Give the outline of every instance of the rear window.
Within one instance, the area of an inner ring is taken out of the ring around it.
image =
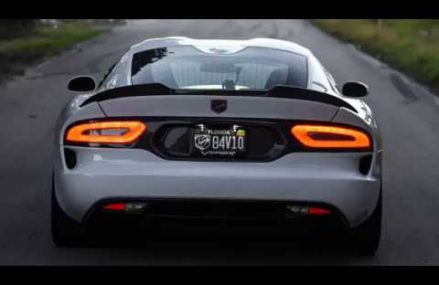
[[[306,57],[298,54],[269,48],[249,47],[232,54],[205,53],[191,46],[177,46],[179,47],[161,48],[143,51],[133,55],[131,75],[133,84],[161,83],[173,89],[199,89],[210,90],[214,89],[235,90],[268,90],[278,85],[288,85],[305,88],[307,84],[307,70]]]

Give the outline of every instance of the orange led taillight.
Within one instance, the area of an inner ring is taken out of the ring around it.
[[[132,143],[138,139],[145,131],[148,127],[143,122],[137,121],[107,121],[103,122],[99,122],[85,123],[74,126],[69,129],[66,136],[66,142],[85,143],[121,144],[127,144]]]
[[[350,149],[348,148],[357,149],[367,149],[371,147],[371,142],[369,136],[365,133],[361,131],[346,127],[319,125],[306,124],[302,124],[291,127],[291,134],[301,143],[306,147],[317,148]]]

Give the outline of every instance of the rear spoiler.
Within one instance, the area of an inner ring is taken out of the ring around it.
[[[344,107],[356,112],[356,109],[346,101],[339,97],[326,93],[313,90],[283,85],[279,85],[267,91],[243,90],[200,90],[178,89],[172,89],[160,83],[151,83],[153,84],[134,85],[124,86],[106,90],[95,94],[85,100],[81,105],[81,107],[90,103],[119,98],[138,96],[169,95],[201,95],[224,96],[250,96],[280,98],[304,100],[320,102],[340,107]]]
[[[279,85],[267,91],[269,97],[283,98],[303,100],[313,101],[320,102],[340,107],[344,107],[353,111],[356,112],[358,111],[350,104],[348,102],[337,96],[326,93],[313,90],[294,87],[283,85]]]

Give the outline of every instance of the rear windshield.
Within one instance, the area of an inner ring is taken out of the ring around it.
[[[133,55],[131,75],[133,84],[161,83],[173,89],[189,89],[214,90],[218,89],[231,90],[268,90],[278,85],[288,85],[305,88],[307,84],[307,70],[306,57],[295,53],[268,48],[250,47],[233,54],[215,54],[205,53],[191,46],[180,46],[176,47],[153,49],[137,53]]]

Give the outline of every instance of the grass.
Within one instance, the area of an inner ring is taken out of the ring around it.
[[[91,24],[84,22],[69,22],[65,23],[60,23],[57,28],[44,25],[38,25],[35,30],[31,35],[23,36],[7,40],[0,41],[0,78],[9,75],[21,73],[26,65],[45,56],[53,55],[72,46],[77,43],[84,41],[99,35],[104,31],[102,28],[97,28]]]
[[[429,84],[435,91],[439,90],[439,20],[381,20],[380,22],[377,20],[314,20],[313,22],[319,27],[341,39],[358,45],[367,52],[411,75],[420,81]]]

